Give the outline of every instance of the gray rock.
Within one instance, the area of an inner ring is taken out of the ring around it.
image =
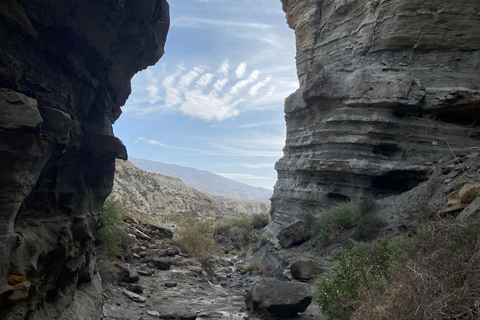
[[[121,141],[113,136],[112,125],[121,113],[121,108],[131,91],[130,81],[134,74],[156,63],[162,55],[169,23],[168,4],[163,0],[149,0],[127,4],[123,1],[105,2],[82,2],[72,7],[72,2],[47,2],[40,0],[18,1],[5,0],[0,2],[0,37],[2,41],[0,56],[0,204],[0,319],[52,319],[87,320],[100,318],[102,294],[101,283],[96,263],[95,233],[102,225],[102,208],[104,200],[111,191],[114,175],[115,158],[127,158],[126,150]],[[28,281],[11,286],[6,281],[13,275],[28,275]],[[14,301],[8,301],[8,292],[12,290]]]
[[[143,293],[144,289],[144,287],[140,285],[136,284],[130,284],[126,289],[129,291],[139,294]]]
[[[298,280],[309,280],[320,274],[321,270],[318,264],[315,260],[304,258],[300,258],[290,265],[290,270],[292,277]]]
[[[165,287],[169,288],[176,287],[177,285],[177,283],[175,282],[167,282],[163,285],[165,285]]]
[[[152,230],[157,231],[158,233],[157,237],[161,239],[169,239],[173,238],[173,231],[169,229],[158,225],[152,224],[148,224],[147,227],[148,228]]]
[[[147,314],[155,317],[159,317],[160,315],[161,314],[157,311],[147,311]]]
[[[281,230],[277,236],[279,243],[282,247],[287,248],[303,243],[311,237],[311,226],[307,225],[304,221],[298,221],[289,225]]]
[[[182,320],[195,320],[197,317],[197,315],[192,313],[185,313],[187,314],[183,314],[179,316],[179,319]]]
[[[299,282],[281,281],[273,279],[263,279],[256,282],[246,296],[245,301],[246,305],[249,310],[256,310],[269,313],[274,316],[285,318],[293,317],[299,313],[305,311],[312,301],[312,295],[310,287],[308,284]]]
[[[327,1],[305,0],[300,6],[297,1],[282,0],[288,24],[295,31],[297,52],[296,60],[300,89],[285,99],[285,115],[287,132],[284,156],[274,165],[279,175],[272,198],[272,222],[267,227],[266,235],[269,241],[277,243],[276,235],[285,227],[308,214],[318,216],[339,202],[373,196],[379,198],[399,195],[416,187],[429,178],[438,166],[438,161],[446,156],[454,160],[455,154],[470,154],[477,151],[479,134],[480,68],[478,57],[480,42],[470,41],[480,33],[477,0],[454,3],[448,0],[437,0],[434,8],[422,0],[372,1]],[[465,34],[459,40],[456,34],[460,20]]]
[[[120,272],[119,276],[121,281],[128,283],[134,283],[139,281],[139,275],[137,271],[127,265],[116,263],[115,266],[119,268]]]
[[[132,300],[136,302],[142,303],[146,301],[146,297],[141,296],[135,293],[128,290],[124,290],[121,292]]]
[[[171,265],[173,261],[169,258],[154,258],[153,257],[152,262],[157,269],[162,270],[169,270]]]

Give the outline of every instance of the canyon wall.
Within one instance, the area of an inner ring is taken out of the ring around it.
[[[91,0],[79,1],[5,0],[0,2],[0,269],[0,319],[99,319],[101,315],[101,285],[96,267],[93,243],[95,231],[101,226],[102,205],[112,187],[116,157],[126,159],[126,151],[121,141],[113,136],[112,124],[120,115],[122,107],[130,93],[130,80],[136,72],[156,63],[162,55],[169,24],[168,3],[164,0],[125,1],[121,0],[95,1]]]
[[[440,161],[480,150],[480,68],[479,61],[480,39],[480,4],[474,0],[281,0],[288,24],[295,32],[297,52],[296,60],[300,89],[286,98],[285,111],[287,134],[284,156],[276,163],[278,178],[272,200],[273,223],[268,227],[273,236],[283,227],[310,214],[316,215],[338,202],[373,196],[378,199],[401,194],[428,180]]]

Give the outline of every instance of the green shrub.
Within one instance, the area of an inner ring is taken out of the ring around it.
[[[193,209],[186,213],[183,217],[177,220],[177,228],[175,232],[176,241],[180,242],[188,252],[198,259],[201,262],[207,261],[213,254],[219,252],[219,249],[214,238],[214,234],[213,223],[197,214]]]
[[[361,218],[361,214],[360,209],[357,203],[353,202],[344,202],[333,208],[328,212],[322,215],[318,221],[318,233],[317,237],[319,242],[324,245],[328,244],[329,240],[329,236],[336,231],[350,229],[356,226],[357,222]]]
[[[246,251],[248,245],[255,243],[258,239],[258,236],[253,226],[252,218],[249,216],[236,215],[238,216],[231,216],[225,217],[217,222],[215,229],[215,234],[217,239],[220,239],[222,237],[228,239],[233,242],[235,247],[242,252]]]
[[[251,217],[253,229],[259,230],[267,226],[270,221],[270,216],[271,215],[267,214],[257,213],[259,214],[253,214]]]
[[[118,201],[110,200],[106,200],[104,204],[103,213],[102,211],[103,219],[103,224],[102,228],[98,230],[97,234],[97,238],[100,242],[100,246],[108,253],[114,256],[118,256],[123,254],[124,248],[120,245],[125,241],[127,237],[125,232],[121,224],[121,220],[123,215],[123,209]]]
[[[432,319],[436,320],[451,319],[477,319],[480,312],[479,298],[480,294],[480,253],[480,218],[463,223],[452,218],[427,223],[411,237],[398,237],[379,243],[372,243],[350,248],[344,253],[337,256],[335,265],[323,280],[317,284],[316,300],[320,305],[324,314],[333,319],[369,320]]]
[[[393,261],[393,255],[394,251],[389,241],[384,241],[376,248],[369,250],[365,248],[352,246],[348,248],[346,252],[335,256],[336,263],[327,277],[317,284],[317,296],[316,300],[322,308],[322,312],[331,319],[348,319],[355,311],[361,303],[361,296],[366,293],[373,296],[374,289],[378,287],[378,283],[389,281],[391,276],[390,271],[390,267]]]

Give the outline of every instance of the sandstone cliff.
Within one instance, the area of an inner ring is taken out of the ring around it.
[[[101,296],[93,246],[94,233],[101,225],[101,213],[103,202],[112,188],[115,157],[126,158],[125,146],[112,134],[112,124],[121,113],[120,109],[130,93],[130,79],[136,72],[154,64],[162,55],[169,23],[168,6],[165,0],[125,1],[78,1],[4,0],[0,4],[0,213],[0,319],[96,319],[100,318]]]
[[[266,201],[235,199],[223,197],[213,198],[208,195],[188,186],[180,179],[159,174],[146,172],[136,167],[128,161],[117,160],[114,182],[111,197],[120,201],[125,208],[133,213],[147,213],[165,221],[162,222],[174,222],[177,217],[191,209],[203,215],[219,215],[242,214],[269,213],[270,203]]]
[[[337,202],[371,196],[382,198],[402,194],[430,178],[438,163],[478,150],[480,138],[480,69],[479,60],[480,38],[480,6],[477,0],[450,1],[446,0],[397,0],[282,0],[288,24],[295,31],[297,52],[296,60],[300,89],[286,99],[285,108],[287,131],[285,154],[276,164],[278,179],[272,199],[272,222],[269,233],[274,234],[282,227],[309,213],[317,214]]]

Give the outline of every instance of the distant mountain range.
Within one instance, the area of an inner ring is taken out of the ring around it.
[[[176,165],[142,159],[133,158],[129,157],[129,161],[136,166],[144,171],[161,174],[181,179],[187,185],[197,190],[217,196],[225,196],[233,198],[244,199],[269,200],[272,195],[273,191],[265,188],[250,186],[246,184],[229,179],[223,177],[208,171]]]
[[[259,213],[268,214],[270,209],[270,202],[257,200],[234,199],[222,196],[212,196],[188,186],[181,179],[154,173],[146,172],[136,167],[130,162],[117,159],[115,175],[111,198],[120,201],[123,207],[140,218],[144,215],[152,215],[162,220],[162,222],[170,221],[171,222],[189,210],[193,210],[202,215],[208,215],[212,216],[221,215],[244,214],[250,215]]]

